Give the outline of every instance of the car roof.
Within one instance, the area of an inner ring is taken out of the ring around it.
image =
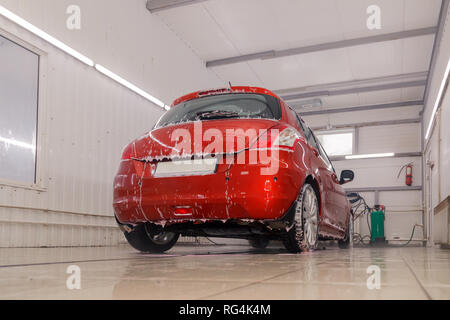
[[[179,104],[187,101],[196,99],[207,96],[220,95],[226,94],[241,93],[246,93],[263,94],[272,96],[276,98],[281,101],[281,99],[275,94],[269,90],[265,89],[266,88],[243,86],[231,86],[233,87],[214,89],[206,90],[194,92],[183,96],[177,99],[173,102],[172,107],[173,107]]]

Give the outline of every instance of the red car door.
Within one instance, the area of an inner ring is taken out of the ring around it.
[[[339,178],[335,175],[334,191],[336,198],[336,202],[338,217],[338,223],[345,231],[348,225],[348,219],[350,211],[348,200],[346,193],[343,187],[340,185]]]
[[[323,147],[320,143],[317,138],[316,138],[322,160],[325,162],[328,169],[328,174],[330,178],[331,182],[331,189],[329,194],[330,200],[331,211],[333,212],[331,220],[337,230],[342,232],[346,230],[348,214],[349,213],[348,202],[346,194],[340,183],[339,179]]]
[[[324,209],[323,213],[322,220],[325,224],[335,225],[337,223],[336,218],[336,209],[334,195],[334,187],[333,176],[324,160],[317,149],[318,156],[317,154],[316,157],[317,161],[315,162],[318,174],[320,178],[321,184],[323,189],[322,193]]]
[[[326,210],[324,214],[323,220],[323,224],[334,229],[339,225],[339,210],[337,204],[337,196],[335,187],[336,183],[336,176],[328,159],[324,154],[319,142],[316,142],[317,148],[319,154],[317,158],[320,163],[318,167],[318,170],[321,178],[324,191]]]

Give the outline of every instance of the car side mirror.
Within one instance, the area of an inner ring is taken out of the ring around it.
[[[351,170],[344,170],[341,172],[340,183],[342,185],[348,183],[354,180],[354,172]]]

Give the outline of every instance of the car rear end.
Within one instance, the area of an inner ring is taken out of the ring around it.
[[[145,222],[149,222],[166,227],[176,225],[185,227],[213,223],[228,223],[233,221],[239,224],[251,224],[256,221],[277,221],[286,215],[297,197],[299,188],[305,177],[304,169],[300,166],[302,153],[301,146],[295,143],[295,139],[301,139],[289,126],[283,123],[281,106],[278,99],[263,93],[257,93],[257,100],[269,103],[267,114],[253,116],[249,114],[235,116],[234,108],[243,101],[252,104],[250,96],[241,97],[245,94],[255,95],[254,92],[240,92],[216,93],[180,102],[162,118],[154,130],[147,135],[136,140],[125,148],[117,175],[114,181],[114,209],[118,223],[126,225],[135,225]],[[223,139],[213,151],[210,147],[214,139],[208,139],[208,133],[223,134]],[[183,122],[183,113],[190,114],[186,110],[200,110],[201,119],[187,117]],[[191,137],[190,145],[186,143],[180,145],[180,139],[173,139],[181,132]],[[213,101],[212,106],[220,112],[206,111],[202,103],[209,108],[208,101]],[[232,149],[227,142],[231,131],[234,135]],[[255,102],[252,110],[260,110],[262,105]],[[258,160],[254,162],[250,161],[256,153]],[[194,138],[200,135],[201,142]],[[264,153],[264,160],[259,156]]]

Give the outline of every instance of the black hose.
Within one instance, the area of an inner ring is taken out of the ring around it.
[[[370,245],[370,243],[371,237],[367,235],[366,236],[362,236],[358,233],[354,233],[353,236],[353,243],[357,245],[360,244],[366,245]],[[369,239],[369,242],[367,243],[364,242],[365,239]],[[354,238],[357,237],[357,239]]]
[[[413,239],[415,232],[416,227],[420,225],[415,224],[412,230],[412,231],[410,239],[405,244],[399,245],[391,245],[389,246],[398,247],[405,247],[409,245]]]
[[[361,216],[366,215],[367,217],[367,222],[370,234],[371,234],[371,228],[369,222],[369,217],[372,210],[367,204],[363,197],[356,193],[352,193],[347,195],[349,198],[356,198],[351,201],[352,206],[353,218],[353,223],[358,220]],[[357,233],[353,233],[353,240],[354,244],[359,244],[368,245],[370,244],[371,236],[369,235],[363,236]],[[369,243],[364,243],[364,239],[369,239]]]

